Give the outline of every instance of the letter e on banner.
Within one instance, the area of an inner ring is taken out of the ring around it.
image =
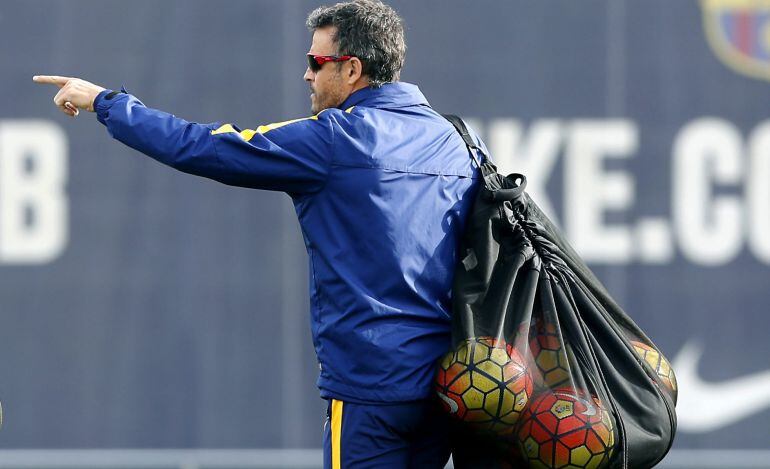
[[[620,119],[608,120],[577,120],[571,125],[565,157],[565,224],[566,230],[577,252],[589,262],[608,263],[629,263],[633,254],[633,238],[629,225],[621,223],[606,224],[604,215],[608,210],[625,213],[632,207],[635,197],[634,181],[627,172],[620,169],[609,170],[604,167],[604,162],[609,159],[629,159],[638,148],[638,130],[632,121]]]
[[[66,245],[68,233],[68,210],[66,196],[64,192],[67,174],[68,145],[65,133],[54,123],[42,120],[0,120],[0,262],[6,264],[41,264],[51,261],[60,255]]]

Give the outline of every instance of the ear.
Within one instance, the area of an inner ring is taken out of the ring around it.
[[[345,78],[348,84],[352,85],[356,83],[362,77],[363,73],[363,65],[359,58],[354,57],[347,61],[347,63],[349,66],[346,71]]]

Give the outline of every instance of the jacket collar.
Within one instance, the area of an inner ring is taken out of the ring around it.
[[[393,83],[387,83],[378,88],[367,87],[359,90],[351,94],[339,107],[341,109],[347,109],[353,106],[360,106],[378,108],[394,108],[418,105],[428,105],[427,100],[416,85],[403,82],[397,82]]]

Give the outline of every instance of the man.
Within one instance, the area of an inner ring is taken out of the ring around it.
[[[433,400],[432,382],[437,359],[450,348],[450,293],[458,241],[477,185],[476,172],[464,143],[450,124],[431,108],[416,86],[398,82],[406,50],[401,19],[392,9],[376,0],[358,0],[315,9],[306,22],[313,35],[304,78],[310,85],[312,117],[241,130],[231,124],[194,124],[145,106],[135,97],[74,78],[37,75],[33,80],[61,87],[53,100],[64,113],[75,117],[82,110],[93,111],[114,138],[176,169],[233,185],[287,192],[293,199],[309,255],[312,332],[320,367],[318,385],[322,397],[329,401],[329,421],[324,430],[325,468],[360,468],[443,467],[449,457],[448,428]]]

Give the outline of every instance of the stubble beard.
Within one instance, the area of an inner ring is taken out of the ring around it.
[[[338,106],[342,101],[338,101],[336,96],[331,94],[319,95],[316,91],[313,94],[314,99],[311,97],[311,111],[313,114],[317,114],[326,109],[332,108]]]
[[[317,94],[314,90],[311,96],[311,113],[315,115],[319,113],[321,109],[319,109],[319,99]]]
[[[311,99],[311,111],[313,114],[317,114],[326,109],[337,107],[344,102],[344,97],[339,88],[331,89],[321,94],[315,89],[311,87],[312,94]]]

